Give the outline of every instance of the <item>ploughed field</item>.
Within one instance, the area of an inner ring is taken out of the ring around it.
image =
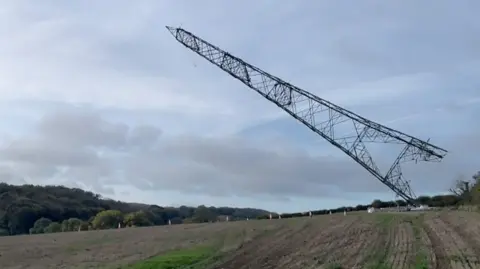
[[[0,268],[198,268],[228,269],[255,268],[324,268],[328,269],[339,268],[480,268],[480,213],[450,211],[446,212],[412,213],[352,213],[346,216],[341,214],[278,220],[253,220],[249,221],[180,225],[140,228],[130,228],[110,230],[6,237],[0,237]]]

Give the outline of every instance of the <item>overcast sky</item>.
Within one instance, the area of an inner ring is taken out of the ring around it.
[[[42,1],[2,0],[0,11],[0,181],[16,184],[60,184],[85,188],[115,199],[164,205],[216,205],[257,207],[284,212],[369,203],[375,198],[393,199],[394,195],[352,160],[257,94],[178,43],[163,26],[180,26],[257,66],[302,88],[369,118],[431,142],[450,151],[443,163],[412,163],[405,172],[417,195],[444,192],[455,178],[462,175],[469,177],[480,168],[480,22],[478,1],[272,1],[125,1]],[[377,162],[388,164],[386,156],[394,156],[393,148],[377,147]]]

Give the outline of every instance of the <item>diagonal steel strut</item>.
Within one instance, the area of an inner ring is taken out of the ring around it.
[[[372,121],[299,88],[244,61],[181,28],[175,28],[167,26],[167,28],[177,41],[240,81],[279,107],[345,153],[358,163],[410,205],[416,205],[415,196],[408,182],[403,177],[401,170],[401,164],[408,161],[440,161],[447,154],[446,150],[414,137]],[[392,143],[405,145],[400,154],[385,174],[382,173],[373,160],[366,146],[369,142]],[[339,124],[350,123],[353,130],[352,134],[344,135],[339,135],[337,131]]]

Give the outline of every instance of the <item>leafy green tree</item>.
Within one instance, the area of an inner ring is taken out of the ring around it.
[[[150,206],[149,206],[147,210],[145,212],[147,216],[147,217],[153,225],[164,225],[169,220],[165,220],[164,208],[154,205]]]
[[[183,219],[182,221],[181,217],[175,217],[171,219],[170,218],[171,224],[181,224],[183,223]]]
[[[195,222],[207,222],[214,221],[217,219],[217,215],[209,208],[208,208],[205,206],[202,205],[197,207],[194,213],[193,220]]]
[[[97,214],[92,222],[93,227],[96,229],[107,229],[116,228],[118,225],[123,223],[123,213],[118,210],[107,210],[100,212]]]
[[[417,198],[417,202],[423,205],[429,205],[431,202],[431,197],[427,196],[420,196]]]
[[[191,218],[185,218],[184,220],[183,218],[183,223],[186,224],[188,224],[195,223],[193,219]]]
[[[180,216],[180,212],[175,208],[164,208],[163,220],[164,218],[165,222],[169,222],[167,221],[170,220],[174,218],[176,218]]]
[[[20,207],[14,209],[14,211],[8,212],[8,227],[11,234],[22,234],[29,233],[29,229],[31,228],[38,217],[38,212],[34,208],[28,207]]]
[[[63,221],[62,224],[62,231],[66,232],[67,231],[78,231],[79,227],[82,225],[83,221],[77,218],[70,218],[68,219]]]
[[[129,213],[125,215],[124,220],[125,225],[130,227],[141,226],[149,226],[153,224],[151,220],[149,220],[148,215],[143,211],[139,211],[135,212]]]
[[[2,236],[6,236],[10,235],[9,230],[4,228],[0,228],[0,237]]]
[[[60,223],[56,222],[52,222],[44,229],[44,233],[55,233],[62,232],[62,225]]]
[[[31,228],[30,229],[30,234],[37,234],[44,233],[44,229],[52,223],[52,222],[50,219],[42,217],[35,222],[33,227]]]
[[[82,221],[79,226],[78,229],[78,230],[83,231],[88,231],[89,229],[89,223],[86,221]]]
[[[195,208],[184,206],[180,206],[178,209],[180,217],[180,218],[184,219],[193,216],[195,209]]]
[[[383,202],[381,200],[377,199],[373,201],[371,205],[373,208],[381,208],[383,204]]]
[[[357,205],[354,209],[354,211],[363,211],[368,210],[366,209],[370,206],[366,205],[362,205],[361,204]]]

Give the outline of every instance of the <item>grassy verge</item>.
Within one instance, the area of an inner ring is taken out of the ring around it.
[[[423,216],[425,215],[421,214],[423,215],[416,216],[412,222],[413,223],[413,227],[415,239],[415,248],[416,252],[415,259],[415,269],[427,269],[428,267],[428,260],[427,251],[424,247],[421,236],[421,234],[423,223]]]
[[[386,262],[386,259],[388,254],[388,250],[386,246],[382,245],[378,245],[376,250],[370,258],[366,265],[366,269],[391,269]],[[386,213],[387,214],[379,214],[376,216],[377,220],[377,224],[380,228],[380,233],[382,237],[386,239],[389,235],[390,225],[393,223],[396,216],[394,214],[390,214]]]
[[[265,231],[259,230],[258,232],[252,231],[243,230],[232,230],[218,235],[218,237],[201,246],[197,246],[185,249],[170,251],[143,261],[139,261],[132,265],[123,268],[134,269],[172,269],[176,268],[181,269],[203,269],[210,268],[221,262],[224,257],[237,249],[243,244],[259,236],[263,236],[276,231],[267,229]]]
[[[326,267],[326,269],[344,269],[344,267],[337,263],[330,263],[332,264],[328,264]]]
[[[205,268],[209,263],[214,261],[215,259],[216,248],[208,246],[203,246],[187,249],[176,250],[136,263],[125,268],[132,269],[198,269]]]

